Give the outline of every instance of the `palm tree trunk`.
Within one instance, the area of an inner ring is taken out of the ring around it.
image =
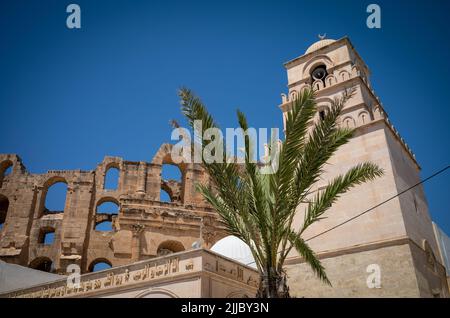
[[[268,268],[260,277],[260,283],[257,295],[258,298],[290,298],[289,292],[289,288],[286,283],[286,275],[284,272],[280,273],[273,268]]]

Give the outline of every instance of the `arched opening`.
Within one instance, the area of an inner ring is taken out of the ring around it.
[[[3,228],[6,221],[6,218],[9,206],[9,201],[6,196],[0,195],[0,230]]]
[[[232,235],[230,235],[223,238],[218,241],[211,247],[211,251],[215,252],[229,258],[248,266],[255,267],[256,269],[256,265],[250,248],[247,244],[237,237]]]
[[[106,259],[102,258],[100,258],[91,262],[91,263],[88,269],[89,272],[96,272],[107,269],[112,268],[112,265],[110,261]]]
[[[171,291],[161,288],[157,288],[150,288],[150,290],[145,291],[140,294],[137,295],[136,298],[178,298],[178,296]]]
[[[63,213],[64,211],[66,201],[67,185],[65,181],[57,181],[48,187],[45,195],[45,199],[43,215],[52,214]]]
[[[7,160],[5,161],[3,161],[0,165],[0,186],[1,188],[2,184],[4,178],[12,173],[13,165],[13,164],[11,161]]]
[[[53,262],[48,258],[46,257],[38,257],[30,263],[29,267],[34,269],[46,272],[54,272]]]
[[[5,176],[7,176],[11,174],[12,172],[12,165],[10,165],[10,166],[6,168],[3,174]]]
[[[323,120],[321,121],[325,120],[326,115],[325,110],[320,110],[319,113],[320,120]]]
[[[95,230],[98,231],[107,232],[114,231],[115,227],[114,223],[119,212],[119,207],[117,203],[113,201],[104,201],[97,205],[95,219]]]
[[[118,189],[119,181],[120,170],[118,168],[114,167],[109,167],[111,168],[108,168],[105,175],[104,184],[104,189],[107,190],[116,190]]]
[[[325,65],[318,65],[312,70],[310,74],[311,78],[311,83],[318,81],[322,82],[324,88],[326,86],[325,79],[328,75],[327,70]]]
[[[157,256],[162,256],[178,252],[184,251],[185,249],[182,243],[178,241],[170,240],[161,243],[158,247],[157,252]]]
[[[38,239],[38,243],[47,245],[51,245],[54,243],[55,237],[55,229],[51,227],[45,227],[40,229],[39,237]]]
[[[169,164],[163,164],[161,170],[161,178],[160,201],[163,202],[172,202],[180,200],[181,192],[180,194],[181,188],[183,175],[181,169],[176,165],[168,163]]]
[[[162,166],[161,175],[161,179],[166,180],[174,180],[178,182],[181,182],[182,178],[182,173],[179,167],[173,164],[163,164]]]

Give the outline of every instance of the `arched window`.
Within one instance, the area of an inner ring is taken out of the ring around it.
[[[112,201],[105,201],[97,205],[96,211],[95,228],[96,231],[100,231],[107,232],[115,230],[114,222],[119,212],[119,208],[118,204]]]
[[[2,229],[6,221],[6,218],[9,206],[9,201],[5,196],[1,195],[0,196],[0,230]]]
[[[38,243],[47,245],[51,245],[54,243],[55,237],[55,229],[51,227],[46,227],[41,229],[39,234]]]
[[[325,79],[328,75],[328,73],[325,65],[318,65],[312,70],[310,74],[311,78],[311,83],[315,83],[315,82],[319,81],[322,83],[322,87],[326,86]]]
[[[45,196],[45,202],[43,214],[63,213],[65,207],[67,188],[67,184],[63,181],[59,181],[52,184],[47,190]]]
[[[185,249],[182,243],[178,241],[170,240],[162,242],[158,247],[157,252],[157,256],[162,256],[167,255],[173,253],[184,251]]]
[[[110,261],[106,259],[100,258],[101,259],[97,259],[92,262],[91,263],[88,269],[89,272],[97,272],[103,270],[108,269],[112,267],[112,265]]]
[[[163,164],[161,172],[161,178],[160,201],[163,202],[172,202],[179,198],[179,195],[174,195],[173,191],[172,191],[171,187],[175,186],[177,183],[181,184],[182,180],[182,173],[179,167],[175,165],[171,164]]]
[[[118,188],[120,171],[118,168],[114,167],[111,167],[107,169],[105,176],[104,185],[104,189],[107,190],[117,190]]]
[[[29,267],[34,269],[46,272],[54,272],[54,269],[52,261],[49,258],[45,257],[38,257],[30,263]]]

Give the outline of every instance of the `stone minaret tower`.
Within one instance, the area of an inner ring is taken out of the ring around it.
[[[329,232],[313,239],[309,242],[323,262],[333,286],[329,287],[319,282],[297,254],[292,254],[287,263],[290,289],[293,296],[327,296],[378,297],[382,296],[441,297],[449,296],[444,267],[439,263],[438,250],[422,185],[418,187]],[[389,120],[387,113],[371,87],[369,70],[347,37],[339,40],[322,39],[310,46],[303,55],[286,63],[289,93],[283,94],[281,108],[284,116],[293,100],[301,90],[311,86],[316,90],[319,110],[317,120],[329,106],[334,97],[340,96],[346,88],[356,88],[356,94],[346,105],[341,120],[341,125],[356,128],[356,133],[350,143],[341,148],[328,164],[324,179],[316,185],[315,191],[321,190],[334,175],[343,173],[355,164],[365,161],[373,161],[386,171],[383,177],[353,189],[339,200],[327,214],[327,218],[317,223],[308,230],[304,237],[308,238],[318,234],[386,200],[420,181],[420,167],[413,153]],[[301,223],[303,216],[299,208],[297,225]],[[378,287],[376,277],[380,278]]]

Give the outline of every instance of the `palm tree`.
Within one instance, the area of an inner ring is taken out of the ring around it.
[[[291,250],[295,249],[323,283],[331,285],[324,268],[320,261],[302,236],[305,230],[324,217],[324,214],[340,196],[356,185],[375,179],[383,174],[382,169],[370,162],[361,163],[348,170],[344,175],[340,175],[329,181],[328,185],[321,191],[313,194],[311,190],[323,173],[325,164],[340,147],[348,142],[354,133],[352,129],[339,127],[338,123],[339,117],[345,104],[354,94],[353,90],[347,91],[339,98],[335,99],[327,113],[318,121],[315,93],[310,90],[306,90],[296,98],[286,116],[285,137],[279,148],[278,167],[270,174],[261,173],[261,164],[253,161],[254,140],[245,134],[245,162],[239,164],[227,161],[208,163],[202,156],[203,166],[210,178],[212,186],[198,184],[197,189],[220,216],[228,232],[244,241],[250,248],[260,275],[258,297],[289,297],[289,291],[286,281],[286,274],[283,268],[284,261]],[[182,88],[179,92],[182,111],[192,129],[199,129],[193,122],[200,119],[202,125],[199,137],[209,128],[218,128],[218,126],[199,98],[190,89]],[[304,222],[298,230],[293,227],[294,218],[300,208],[304,208]],[[245,115],[238,110],[237,114],[239,125],[245,132],[249,128]],[[208,143],[202,139],[200,142],[204,148]]]

